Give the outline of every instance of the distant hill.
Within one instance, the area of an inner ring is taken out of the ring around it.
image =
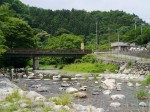
[[[32,28],[41,29],[48,32],[50,34],[55,36],[59,33],[57,32],[61,30],[60,29],[67,31],[76,35],[83,35],[86,41],[88,41],[95,37],[95,32],[96,34],[95,27],[96,21],[98,21],[98,34],[100,35],[100,39],[101,43],[109,43],[102,41],[108,39],[108,36],[111,35],[111,41],[116,41],[117,36],[117,32],[119,32],[120,36],[120,40],[123,41],[136,42],[139,33],[132,39],[131,35],[130,34],[132,30],[132,37],[134,34],[133,35],[134,25],[134,18],[138,18],[137,21],[137,29],[142,24],[147,24],[135,14],[130,14],[123,11],[114,10],[116,11],[112,10],[108,12],[104,11],[96,11],[88,12],[84,10],[75,10],[77,9],[68,10],[62,9],[64,10],[57,10],[53,11],[49,9],[48,10],[40,8],[34,7],[30,7],[24,4],[18,0],[1,0],[0,3],[1,4],[5,3],[9,3],[11,9],[16,11],[17,12],[16,17],[21,18],[22,18],[28,22]]]

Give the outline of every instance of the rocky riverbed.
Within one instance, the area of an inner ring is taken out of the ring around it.
[[[93,112],[104,112],[103,110],[105,110],[105,112],[148,112],[150,111],[150,96],[146,97],[148,98],[144,100],[138,100],[136,97],[136,91],[139,90],[150,90],[150,86],[142,86],[139,82],[139,81],[144,79],[144,77],[142,76],[119,74],[99,74],[95,75],[85,74],[74,74],[70,75],[75,77],[66,78],[64,77],[60,79],[61,75],[62,74],[56,74],[58,73],[53,74],[52,79],[50,79],[50,75],[47,79],[42,78],[45,76],[41,73],[38,74],[38,79],[34,77],[34,79],[32,79],[34,75],[34,73],[32,73],[27,77],[29,78],[25,78],[17,79],[13,81],[17,86],[10,86],[10,81],[7,80],[9,79],[5,79],[5,81],[1,79],[1,84],[0,82],[1,89],[1,93],[7,86],[7,92],[12,92],[12,88],[11,90],[10,87],[13,88],[19,86],[22,90],[27,91],[34,91],[40,94],[46,98],[47,99],[52,97],[56,97],[65,92],[72,93],[76,97],[73,102],[74,102],[73,106],[74,106],[76,111],[79,112],[91,112],[86,108],[93,108]],[[5,88],[1,88],[5,86]],[[8,82],[8,84],[5,83]]]

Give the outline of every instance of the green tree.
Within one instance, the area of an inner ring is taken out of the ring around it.
[[[34,46],[34,41],[35,41],[33,37],[33,33],[31,27],[27,24],[28,23],[24,21],[16,18],[11,18],[13,17],[9,18],[8,18],[7,22],[4,22],[5,25],[2,28],[3,33],[6,40],[6,41],[5,45],[9,47],[10,48],[33,48]]]
[[[45,48],[54,49],[70,49],[68,50],[73,49],[80,49],[82,40],[83,39],[79,36],[78,36],[71,34],[63,34],[60,36],[49,38],[47,43],[45,47]]]

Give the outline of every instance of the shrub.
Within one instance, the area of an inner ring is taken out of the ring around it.
[[[136,93],[136,97],[139,99],[144,100],[142,99],[147,99],[148,91],[146,90],[137,90]]]
[[[73,100],[73,96],[71,94],[67,94],[65,93],[59,96],[59,97],[51,99],[53,100],[53,103],[54,101],[56,105],[63,105],[63,106],[71,104],[72,100]]]
[[[144,84],[150,84],[150,72],[145,79],[140,83]]]
[[[20,94],[19,96],[19,91],[17,90],[15,91],[10,95],[5,98],[5,101],[12,102],[14,102],[14,100],[18,100],[21,99]]]
[[[95,56],[91,54],[88,54],[82,57],[82,62],[87,63],[95,63],[96,61],[96,57]]]
[[[116,69],[117,71],[118,67],[118,66],[113,64],[109,64],[99,63],[93,63],[95,64],[89,63],[75,63],[77,64],[66,65],[63,69],[64,71],[79,72],[94,73],[102,73],[107,69],[111,72],[115,72]]]

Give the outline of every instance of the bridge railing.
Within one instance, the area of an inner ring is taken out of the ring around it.
[[[8,49],[6,53],[9,54],[85,54],[92,53],[92,50],[59,50],[45,49]]]

